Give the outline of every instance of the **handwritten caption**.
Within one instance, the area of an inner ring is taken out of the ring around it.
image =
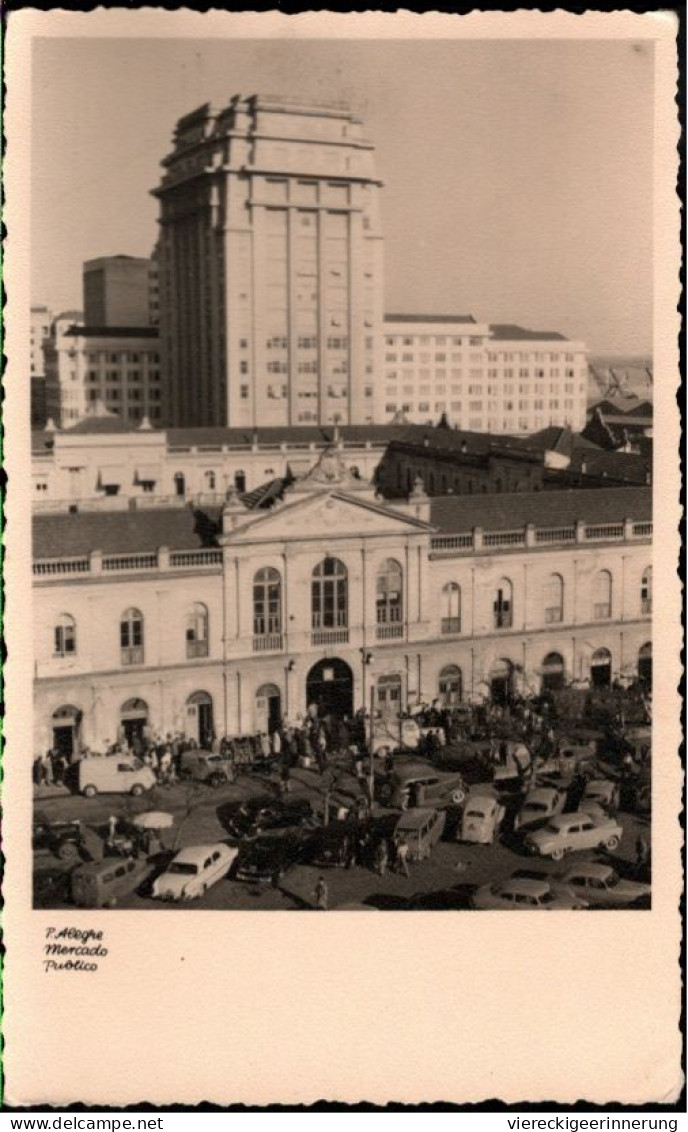
[[[72,927],[47,927],[45,931],[44,958],[43,962],[46,973],[61,971],[82,972],[94,972],[98,970],[100,961],[108,955],[108,948],[103,945],[104,932]]]

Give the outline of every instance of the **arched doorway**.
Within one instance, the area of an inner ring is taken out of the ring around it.
[[[507,659],[500,659],[493,664],[490,670],[489,677],[491,700],[497,704],[507,704],[512,700],[514,689],[514,667],[512,662]]]
[[[339,658],[324,659],[314,665],[308,674],[306,686],[307,706],[315,705],[320,716],[332,715],[338,717],[353,715],[353,674],[348,664]]]
[[[560,690],[564,687],[565,681],[565,667],[563,657],[554,651],[545,656],[542,666],[542,691],[555,691]]]
[[[383,717],[388,719],[397,717],[401,711],[401,695],[402,687],[401,676],[397,674],[381,675],[377,681],[377,709]]]
[[[144,740],[144,733],[148,723],[148,704],[140,698],[133,698],[125,702],[120,711],[120,729],[130,748],[139,745]]]
[[[652,643],[648,642],[640,648],[638,656],[638,679],[650,689],[652,685]]]
[[[187,699],[187,736],[196,740],[202,749],[211,749],[214,735],[213,718],[213,708],[212,697],[204,691],[198,691]]]
[[[462,676],[461,669],[455,665],[448,665],[443,668],[439,675],[439,698],[441,703],[444,708],[451,708],[461,703],[462,697]]]
[[[281,693],[279,687],[274,684],[264,684],[256,691],[256,730],[270,734],[279,728],[281,721]]]
[[[77,708],[72,705],[63,705],[55,710],[52,716],[52,746],[66,759],[70,761],[80,752],[80,732],[83,713]]]
[[[612,659],[610,651],[604,647],[595,651],[591,659],[591,681],[593,686],[598,687],[607,687],[611,685],[612,665]]]

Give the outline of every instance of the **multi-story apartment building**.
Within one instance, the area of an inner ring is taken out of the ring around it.
[[[193,426],[216,425],[243,427],[313,423],[363,423],[374,420],[374,379],[378,372],[383,285],[383,258],[373,146],[364,138],[362,123],[343,102],[310,104],[277,96],[237,96],[221,111],[205,105],[177,122],[172,152],[164,159],[164,177],[154,192],[160,204],[159,270],[161,349],[169,393],[169,424]]]
[[[408,421],[431,424],[443,415],[457,428],[494,433],[523,434],[554,425],[582,430],[586,417],[587,365],[585,345],[569,341],[557,333],[530,331],[516,326],[477,324],[471,315],[444,316],[387,314],[384,321],[384,381],[376,401],[378,419],[385,422],[401,412]]]
[[[146,327],[151,324],[150,309],[150,278],[151,264],[148,258],[119,255],[87,260],[83,266],[84,319],[86,327]]]
[[[80,326],[69,320],[55,320],[53,334],[46,352],[48,400],[47,415],[57,427],[69,427],[80,422],[99,401],[119,416],[121,421],[137,424],[146,416],[155,424],[161,420],[163,402],[157,329],[149,326],[129,327],[108,327]]]
[[[35,747],[38,752],[55,743],[70,754],[86,744],[97,750],[120,733],[183,731],[205,743],[211,733],[241,734],[274,727],[281,715],[293,718],[312,704],[343,714],[374,701],[384,715],[436,697],[447,703],[503,697],[573,681],[607,684],[616,676],[650,678],[652,589],[651,494],[648,488],[429,500],[419,489],[398,506],[383,504],[330,451],[269,512],[252,510],[234,496],[204,524],[188,506],[127,514],[36,515],[34,519]]]
[[[53,316],[48,307],[41,305],[31,306],[30,317],[30,371],[31,377],[44,377],[45,369],[43,348],[50,335]]]

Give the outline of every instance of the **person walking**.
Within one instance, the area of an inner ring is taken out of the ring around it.
[[[396,853],[397,871],[403,874],[407,878],[411,877],[408,864],[409,848],[407,842],[402,839],[398,839],[396,846]]]
[[[316,755],[319,771],[321,775],[324,773],[327,768],[327,740],[324,729],[321,728],[318,734],[316,750]]]
[[[318,880],[313,893],[316,903],[316,908],[319,910],[328,910],[329,898],[329,893],[327,885],[323,877],[321,875]]]
[[[381,838],[376,847],[375,854],[375,870],[380,877],[384,877],[386,875],[389,863],[389,854],[386,838]]]

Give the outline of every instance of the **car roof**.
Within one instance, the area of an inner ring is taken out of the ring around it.
[[[564,875],[582,873],[601,878],[605,878],[613,872],[612,866],[602,863],[587,861],[582,861],[578,864],[569,866]]]
[[[553,816],[550,820],[550,824],[563,829],[568,828],[569,825],[576,824],[582,820],[587,819],[593,820],[593,815],[583,811],[577,811],[570,813],[566,813]]]
[[[185,847],[176,854],[174,860],[176,862],[183,861],[194,862],[211,852],[221,849],[222,850],[228,848],[222,843],[212,843],[210,844],[205,844]]]
[[[500,886],[503,890],[508,890],[525,895],[542,895],[548,891],[550,886],[547,880],[539,880],[534,878],[516,877],[512,877],[503,882]]]
[[[610,780],[603,777],[598,777],[589,780],[585,788],[588,789],[591,787],[597,787],[601,786],[610,787],[614,785]]]
[[[524,804],[535,799],[549,798],[552,794],[556,794],[560,793],[557,787],[553,786],[547,787],[540,787],[528,792],[526,796]]]
[[[403,778],[419,776],[437,775],[439,773],[430,763],[413,762],[394,767],[393,773],[396,777]]]
[[[403,813],[396,825],[396,830],[403,829],[414,829],[422,827],[429,818],[438,812],[434,808],[412,808]]]

